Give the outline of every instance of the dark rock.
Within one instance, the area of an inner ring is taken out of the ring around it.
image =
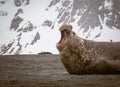
[[[19,33],[17,36],[17,40],[20,41],[22,34],[23,33]]]
[[[2,5],[6,4],[9,0],[0,0],[0,4]]]
[[[32,45],[37,42],[40,38],[40,36],[38,32],[37,32],[32,42],[31,41],[31,45]]]
[[[18,47],[17,52],[16,50],[15,54],[20,54],[22,49],[22,44],[21,46],[20,42],[19,40],[17,44]]]
[[[27,22],[24,26],[26,27],[24,29],[23,27],[23,32],[25,32],[32,31],[35,27],[31,22]]]
[[[19,32],[20,32],[24,29],[22,28],[21,28],[16,31]]]
[[[38,53],[38,55],[45,54],[53,54],[50,52],[42,52]]]
[[[27,5],[31,4],[30,3],[30,0],[14,0],[15,5],[18,7],[19,7],[24,4]]]
[[[68,17],[69,16],[69,12],[64,12],[64,13],[58,22],[59,23],[64,22],[67,16]]]
[[[20,43],[22,33],[21,33],[17,35],[18,39],[17,37],[17,45],[15,45],[19,47],[18,48],[16,52],[14,53],[16,54],[20,54],[22,49],[22,45]]]
[[[15,55],[18,54],[20,54],[22,47],[20,46],[15,53]]]
[[[0,1],[1,4],[5,4],[5,1]]]
[[[70,3],[70,1],[66,0],[67,1],[63,2],[62,6],[67,7]]]
[[[116,27],[118,29],[120,29],[120,13],[119,15],[120,9],[120,5],[119,7],[120,1],[119,0],[113,1],[115,0],[111,0],[107,1],[110,3],[111,2],[112,3],[111,7],[109,4],[110,8],[104,7],[105,3],[103,5],[101,9],[100,10],[100,16],[104,22],[105,21],[106,21],[106,25],[111,28]],[[104,19],[107,18],[107,20]]]
[[[23,20],[24,19],[18,16],[14,18],[11,23],[10,29],[16,31],[19,26],[19,25]]]
[[[74,0],[72,1],[66,0],[64,1],[58,2],[62,4],[63,5],[57,8],[58,13],[59,13],[57,17],[57,21],[60,25],[61,22],[62,24],[65,23],[69,23],[67,24],[71,23],[76,22],[79,27],[83,29],[84,29],[84,33],[88,32],[89,28],[94,29],[96,28],[94,27],[98,27],[100,29],[104,28],[102,24],[102,22],[106,24],[110,29],[111,27],[111,29],[115,27],[115,28],[120,29],[120,1],[118,0],[114,1],[116,0]],[[48,7],[51,7],[56,5],[57,3],[54,1],[52,1]],[[105,3],[110,3],[112,4],[108,4],[107,8],[106,6]],[[101,36],[99,35],[95,36],[97,37]],[[76,19],[77,17],[77,21]]]
[[[45,22],[41,25],[43,26],[47,26],[50,27],[52,24],[53,23],[49,20],[48,20],[44,21]]]
[[[73,5],[71,13],[72,17],[75,15],[77,10],[80,12],[82,9],[85,9],[85,2],[88,2],[85,0],[73,0]],[[87,0],[89,1],[91,0]],[[90,3],[91,3],[91,2],[90,1]]]
[[[101,33],[101,31],[99,34],[94,37],[96,38],[100,37]]]
[[[61,1],[59,0],[52,0],[49,5],[48,7],[50,7],[54,6]]]
[[[29,21],[28,22],[24,24],[21,28],[17,29],[17,32],[26,32],[31,31],[37,27],[35,26]]]
[[[24,1],[25,0],[14,0],[15,5],[18,7],[22,5]]]
[[[8,51],[12,46],[14,42],[10,42],[9,44],[5,45],[5,44],[0,47],[0,54],[4,54],[8,52]]]
[[[26,43],[25,48],[30,44],[28,43]]]
[[[59,13],[57,17],[58,18],[60,18],[63,13],[64,13],[65,9],[62,8],[58,11]]]
[[[15,48],[12,48],[9,53],[10,55],[14,50]]]
[[[23,14],[23,9],[19,8],[21,9],[18,9],[17,13],[14,15],[17,16],[20,14]]]
[[[30,0],[26,0],[26,1],[25,5],[29,5],[30,4]]]

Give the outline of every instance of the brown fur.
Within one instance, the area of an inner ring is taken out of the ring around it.
[[[120,73],[120,42],[96,42],[88,40],[83,39],[76,35],[72,30],[72,26],[70,25],[63,25],[60,27],[60,31],[67,30],[64,32],[67,32],[67,37],[66,41],[62,44],[57,44],[57,48],[59,51],[61,60],[67,70],[70,74],[95,74],[93,73],[100,74],[105,74]]]

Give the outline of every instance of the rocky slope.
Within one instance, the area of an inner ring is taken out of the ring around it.
[[[0,53],[1,55],[6,54],[34,54],[39,53],[43,51],[48,51],[54,53],[59,53],[56,49],[55,45],[60,38],[60,34],[58,30],[60,26],[64,23],[72,24],[74,28],[74,31],[80,36],[84,38],[93,40],[98,41],[109,41],[111,40],[116,41],[120,41],[120,8],[119,3],[120,5],[120,0],[49,0],[41,2],[40,0],[33,1],[31,0],[13,0],[15,1],[7,0],[0,0],[0,29]]]

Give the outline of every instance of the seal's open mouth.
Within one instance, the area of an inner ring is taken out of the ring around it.
[[[62,31],[61,32],[61,38],[59,42],[57,43],[59,44],[63,44],[67,38],[66,33],[64,30]]]

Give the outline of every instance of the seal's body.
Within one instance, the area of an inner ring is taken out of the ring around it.
[[[113,74],[111,73],[119,74],[120,72],[120,42],[96,42],[88,40],[83,39],[76,35],[72,30],[72,26],[70,25],[62,25],[60,29],[61,33],[61,39],[57,44],[57,48],[59,51],[61,60],[63,63],[65,67],[70,74]]]

